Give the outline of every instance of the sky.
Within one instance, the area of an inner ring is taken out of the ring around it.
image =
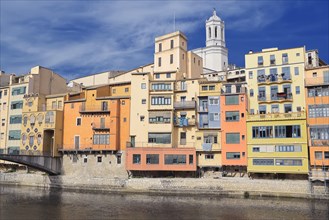
[[[225,22],[226,34],[226,43],[229,53],[229,63],[244,67],[244,55],[250,50],[259,51],[263,48],[277,47],[281,49],[305,46],[307,50],[318,49],[320,58],[329,63],[329,0],[323,0],[221,0],[217,1],[187,0],[174,1],[156,0],[151,1],[127,0],[116,1],[110,0],[24,0],[0,0],[0,69],[8,73],[24,74],[29,72],[32,67],[39,65],[52,69],[69,80],[78,77],[110,70],[129,70],[153,62],[154,46],[154,38],[178,30],[182,31],[187,37],[189,50],[205,46],[205,22],[212,14],[213,8],[216,8],[217,14]]]

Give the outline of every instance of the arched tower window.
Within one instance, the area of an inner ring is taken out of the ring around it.
[[[215,38],[217,38],[217,25],[215,28]]]
[[[209,40],[211,37],[211,27],[209,27],[208,30]]]
[[[221,39],[224,40],[223,33],[223,28],[221,28]]]

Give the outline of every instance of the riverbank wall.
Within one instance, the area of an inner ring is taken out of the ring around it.
[[[329,199],[329,195],[325,191],[324,185],[313,186],[312,192],[308,180],[278,180],[254,179],[234,177],[208,178],[135,178],[127,179],[117,178],[95,177],[87,176],[83,178],[74,176],[50,176],[39,173],[32,174],[28,173],[0,173],[0,184],[9,184],[40,187],[69,189],[80,190],[96,190],[113,192],[117,192],[159,194],[179,194],[198,195],[213,196],[250,197],[280,197],[303,198]]]

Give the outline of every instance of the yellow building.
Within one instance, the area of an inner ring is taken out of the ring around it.
[[[304,74],[305,62],[305,47],[280,50],[277,48],[264,49],[260,52],[249,52],[245,57],[247,80],[249,95],[249,114],[247,118],[248,173],[276,173],[299,174],[307,174],[308,170],[308,160],[307,139],[305,105]]]
[[[63,140],[63,104],[66,98],[66,94],[61,94],[44,96],[34,93],[24,96],[23,102],[21,131],[20,150],[28,154],[54,156],[58,156],[58,149],[62,146]]]

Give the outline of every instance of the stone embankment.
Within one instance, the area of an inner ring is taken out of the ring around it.
[[[0,173],[0,184],[9,184],[33,186],[44,187],[53,187],[66,189],[89,190],[118,191],[123,192],[166,194],[180,194],[216,196],[253,197],[257,196],[266,197],[283,197],[306,198],[314,198],[329,199],[329,195],[325,193],[325,186],[313,186],[313,193],[311,193],[309,181],[305,180],[277,180],[253,179],[234,177],[224,177],[216,179],[210,178],[135,178],[129,179],[89,177],[65,176],[50,176],[42,174],[16,173]]]

